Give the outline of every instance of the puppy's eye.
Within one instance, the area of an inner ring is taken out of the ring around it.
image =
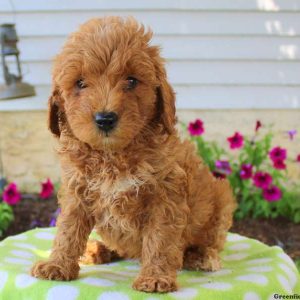
[[[139,81],[137,81],[139,80],[135,78],[130,76],[130,78],[129,76],[126,80],[127,84],[126,88],[127,90],[131,90],[135,88],[137,85]]]
[[[84,81],[83,79],[80,79],[76,81],[76,86],[77,88],[82,89],[86,88],[87,86]]]

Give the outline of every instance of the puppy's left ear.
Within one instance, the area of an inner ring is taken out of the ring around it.
[[[171,134],[174,132],[174,128],[177,121],[175,115],[176,111],[175,106],[175,94],[170,84],[168,83],[165,69],[162,61],[158,63],[157,72],[157,77],[159,82],[159,86],[157,88],[157,99],[158,115],[159,113],[158,119],[163,125],[167,133]]]

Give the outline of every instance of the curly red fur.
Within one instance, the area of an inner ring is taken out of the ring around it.
[[[134,289],[149,292],[165,292],[177,290],[176,271],[183,267],[190,269],[218,270],[221,266],[219,254],[224,244],[227,231],[231,225],[235,202],[228,181],[215,179],[196,153],[194,145],[187,141],[181,141],[175,128],[175,95],[167,80],[163,59],[159,56],[159,47],[149,45],[152,33],[147,31],[132,18],[107,17],[102,19],[93,19],[80,27],[79,31],[71,35],[55,62],[53,74],[53,93],[49,101],[49,129],[58,137],[62,174],[62,186],[58,196],[62,212],[58,220],[58,230],[49,261],[37,263],[32,269],[32,274],[40,278],[60,280],[71,280],[78,276],[79,269],[78,260],[87,249],[85,257],[88,262],[108,262],[112,257],[139,258],[141,262],[141,272],[133,284]],[[97,128],[93,119],[94,113],[103,111],[113,111],[118,114],[119,120],[115,129],[106,135]],[[105,244],[93,242],[86,248],[88,237],[94,227]],[[129,75],[138,78],[138,85],[132,90],[126,89],[126,79]],[[76,81],[83,78],[86,88],[78,89]]]

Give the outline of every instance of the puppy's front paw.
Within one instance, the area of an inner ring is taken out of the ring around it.
[[[168,276],[162,276],[158,275],[157,277],[140,276],[136,278],[134,282],[132,287],[137,290],[147,292],[156,292],[163,293],[175,291],[178,289],[175,279]]]
[[[54,280],[65,281],[69,281],[77,278],[79,273],[79,265],[75,263],[69,266],[54,261],[48,260],[50,261],[42,261],[38,262],[32,267],[31,271],[31,275],[38,278],[43,279]]]

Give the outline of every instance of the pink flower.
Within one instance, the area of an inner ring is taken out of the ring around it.
[[[285,165],[284,160],[278,159],[274,160],[273,161],[273,167],[276,169],[282,170],[286,169],[286,163]]]
[[[230,166],[230,163],[227,161],[217,160],[215,163],[216,168],[223,173],[228,174],[226,175],[231,174],[232,170]]]
[[[285,160],[287,156],[287,150],[278,146],[276,147],[275,147],[269,152],[269,156],[272,161],[275,162],[277,160]]]
[[[253,182],[256,187],[264,189],[268,188],[272,182],[272,178],[270,174],[265,172],[266,173],[260,172],[256,172],[253,178]]]
[[[290,140],[293,140],[295,135],[297,134],[297,130],[293,129],[295,130],[289,130],[288,133]]]
[[[53,193],[54,187],[52,183],[48,177],[47,181],[40,183],[42,184],[42,188],[40,193],[39,195],[41,199],[47,199],[51,197]]]
[[[240,133],[236,132],[235,133],[232,137],[227,138],[227,139],[230,144],[230,148],[233,149],[237,149],[242,147],[243,145],[244,139],[242,135]]]
[[[282,196],[282,192],[281,191],[278,187],[273,185],[274,186],[270,186],[270,187],[263,190],[263,195],[264,199],[265,199],[270,202],[276,201],[280,200]]]
[[[12,182],[14,183],[11,183],[4,189],[3,194],[3,201],[10,205],[14,205],[18,203],[21,199],[21,195],[19,191],[18,190],[16,183]]]
[[[299,162],[300,162],[300,154],[298,154],[296,158],[296,161]]]
[[[203,134],[205,130],[204,129],[203,123],[202,120],[198,119],[196,119],[195,122],[190,122],[188,128],[189,133],[193,136],[198,136]]]
[[[262,124],[258,119],[256,122],[255,132],[257,132],[258,131],[261,126],[262,128]]]
[[[241,178],[244,179],[250,179],[252,176],[252,170],[253,166],[250,164],[243,164],[241,168],[240,175]]]

